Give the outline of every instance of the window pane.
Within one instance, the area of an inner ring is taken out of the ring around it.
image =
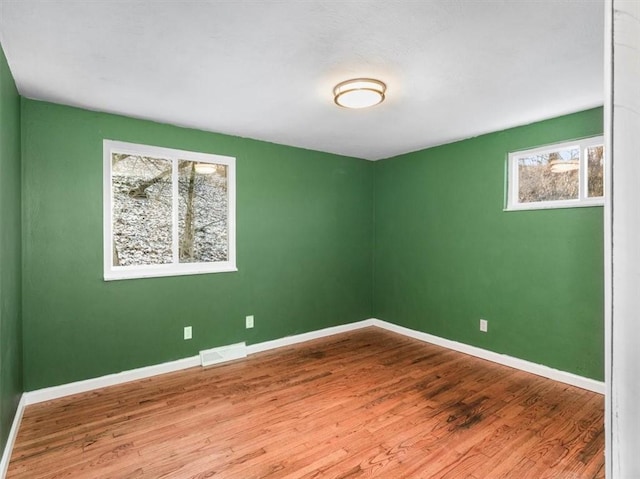
[[[520,203],[576,199],[579,197],[579,148],[574,147],[547,153],[518,158],[519,198]]]
[[[588,197],[604,197],[604,183],[603,179],[604,175],[604,147],[600,145],[587,148],[588,180]]]
[[[228,219],[227,166],[213,163],[200,163],[193,161],[179,160],[179,263],[208,262],[227,261],[229,252],[228,241]]]
[[[113,235],[113,266],[164,264],[172,262],[172,194],[171,181],[172,163],[168,160],[151,157],[112,153],[112,175],[111,182],[113,201],[112,227]]]

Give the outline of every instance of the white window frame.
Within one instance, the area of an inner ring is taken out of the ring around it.
[[[547,209],[600,206],[604,206],[604,197],[592,198],[588,197],[588,170],[586,150],[590,147],[604,145],[604,136],[596,136],[573,141],[552,144],[532,149],[512,152],[508,154],[507,166],[508,170],[507,181],[507,203],[505,211],[513,211]],[[544,201],[523,203],[519,202],[519,187],[518,160],[523,157],[554,152],[576,148],[580,151],[579,165],[580,169],[579,188],[578,199]],[[602,174],[607,174],[605,168]],[[606,186],[606,177],[604,183]]]
[[[200,274],[237,271],[236,262],[236,234],[235,227],[236,203],[235,158],[225,156],[167,148],[105,139],[103,143],[103,196],[104,212],[103,216],[104,226],[104,281],[127,279]],[[172,161],[173,212],[172,221],[172,240],[173,262],[168,264],[117,266],[113,266],[113,238],[112,223],[113,219],[112,160],[112,153],[121,153],[159,158]],[[178,254],[178,171],[177,164],[178,160],[189,160],[206,163],[227,165],[228,223],[228,260],[219,262],[179,263]]]

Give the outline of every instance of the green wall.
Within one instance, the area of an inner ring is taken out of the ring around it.
[[[602,207],[503,212],[507,152],[602,133],[602,109],[596,109],[372,163],[367,161],[22,99],[23,191],[23,309],[25,390],[31,390],[195,355],[201,349],[242,341],[248,344],[374,317],[447,338],[596,379],[603,377],[603,228]],[[109,282],[102,281],[102,142],[104,138],[237,156],[237,200],[238,272]],[[193,325],[194,340],[182,340],[182,327]],[[245,330],[244,315],[256,316],[256,328]],[[489,333],[479,333],[478,319],[489,319]]]
[[[22,391],[22,348],[21,315],[21,188],[20,143],[20,99],[3,51],[0,46],[0,456],[4,449]]]
[[[196,355],[202,349],[243,341],[254,343],[369,318],[372,312],[373,170],[371,162],[328,154],[23,99],[22,108],[24,215],[23,241],[24,255],[24,354],[25,390],[32,390]],[[103,207],[102,203],[103,175],[102,142],[104,138],[233,156],[237,158],[237,259],[239,272],[104,282],[102,278]],[[255,328],[246,331],[243,320],[247,314],[255,315]],[[194,340],[183,341],[183,326],[193,325]]]
[[[604,362],[603,317],[603,207],[504,212],[506,153],[560,141],[603,134],[603,112],[600,108],[404,155],[375,163],[375,199],[374,316],[417,330],[599,380],[603,379]],[[489,333],[479,333],[479,318],[489,320]]]

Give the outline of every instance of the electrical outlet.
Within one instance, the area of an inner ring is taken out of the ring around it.
[[[184,328],[184,340],[188,340],[192,339],[192,328],[191,326],[187,326],[185,327]]]
[[[252,315],[248,315],[250,316],[246,316],[246,328],[249,329],[253,328],[254,326],[254,316]]]
[[[488,321],[484,319],[480,319],[480,331],[483,332],[487,332],[488,330]]]

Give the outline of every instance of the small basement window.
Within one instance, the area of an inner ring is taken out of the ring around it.
[[[104,279],[109,280],[236,271],[235,240],[235,158],[138,144],[103,140],[104,164]]]
[[[510,153],[508,159],[508,179],[507,210],[514,210],[595,206],[604,205],[604,162],[605,162],[603,137],[594,137],[581,140],[551,145],[524,151]]]

